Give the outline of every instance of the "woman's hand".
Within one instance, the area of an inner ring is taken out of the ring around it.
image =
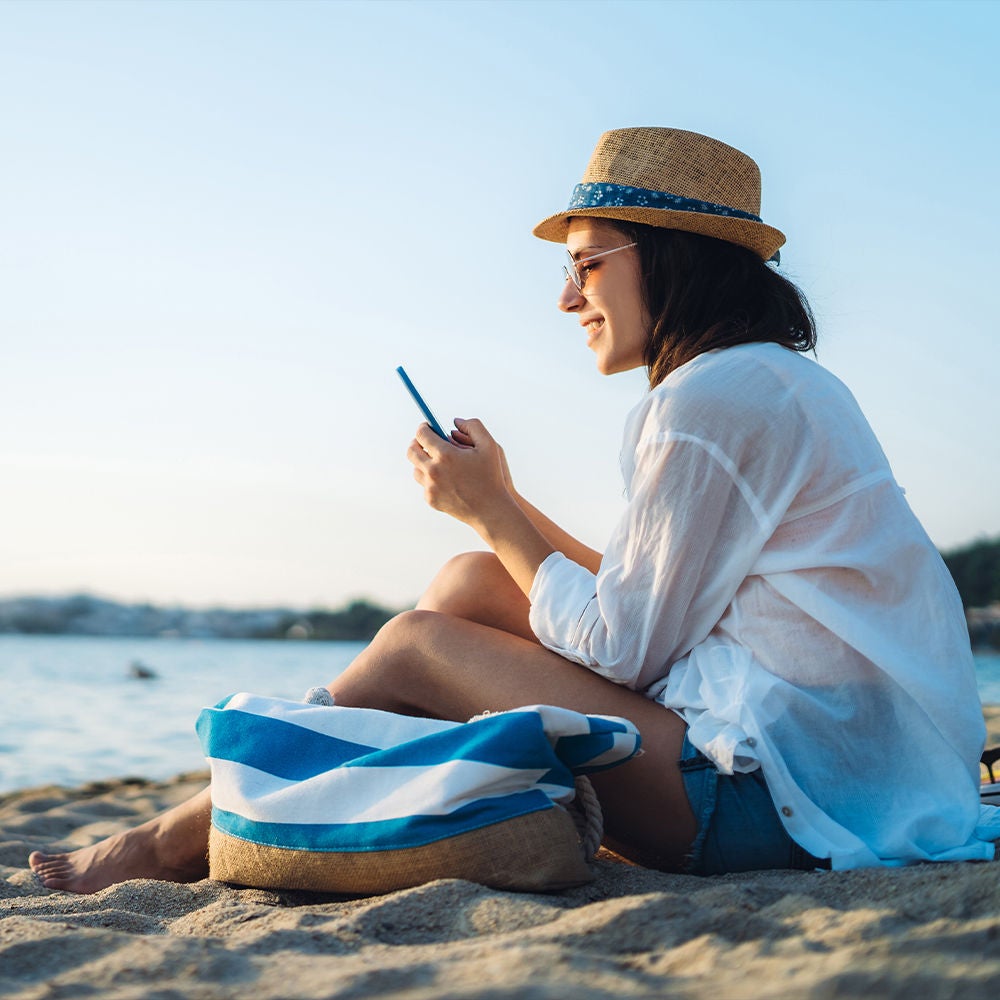
[[[512,478],[504,449],[500,444],[493,439],[493,443],[498,451],[502,467],[505,484],[509,493],[515,497],[519,497],[513,483]],[[473,446],[472,439],[456,426],[456,428],[452,433],[452,438],[458,443],[464,446]],[[468,422],[460,418],[456,418],[456,425],[460,424],[464,425]]]
[[[426,423],[420,426],[406,454],[414,467],[414,478],[423,487],[425,499],[430,506],[470,525],[482,534],[490,520],[516,502],[512,489],[509,469],[502,449],[480,421],[457,418],[452,442],[441,440]]]
[[[431,506],[471,526],[495,553],[512,578],[527,597],[540,564],[555,550],[522,509],[511,485],[510,474],[503,451],[479,420],[457,419],[452,441],[443,440],[426,424],[420,425],[406,455],[414,466],[414,479],[423,486],[425,498]]]

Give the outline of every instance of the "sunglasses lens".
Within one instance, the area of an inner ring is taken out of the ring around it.
[[[583,283],[577,267],[576,262],[568,251],[566,251],[567,257],[567,262],[563,268],[566,277],[571,280],[577,289],[582,291]]]

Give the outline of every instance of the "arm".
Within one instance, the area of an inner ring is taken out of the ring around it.
[[[500,445],[494,442],[498,452],[505,486],[520,508],[537,530],[551,545],[553,549],[562,553],[568,558],[591,572],[596,574],[600,566],[602,553],[589,547],[570,534],[549,518],[518,493],[514,485],[504,450]],[[453,437],[458,443],[472,447],[472,439],[461,430],[453,431]],[[457,423],[465,425],[465,421],[458,419]]]
[[[426,424],[420,426],[407,454],[414,467],[414,478],[423,486],[426,500],[434,508],[450,515],[472,527],[493,551],[525,595],[529,593],[539,566],[556,549],[521,506],[508,485],[509,476],[501,450],[480,421],[456,421],[462,431],[458,444],[442,441]]]
[[[602,553],[587,546],[559,526],[519,494],[514,487],[504,451],[500,447],[500,451],[506,486],[518,505],[538,531],[549,541],[553,548],[590,572],[596,574],[601,564]]]
[[[603,557],[602,553],[585,545],[556,524],[516,492],[512,494],[519,506],[539,532],[551,543],[553,549],[563,553],[566,557],[594,574],[598,572]]]
[[[538,571],[531,593],[531,627],[544,646],[614,681],[639,690],[665,675],[671,665],[707,636],[727,607],[755,561],[769,533],[728,462],[712,453],[712,446],[685,435],[648,437],[641,445],[630,484],[630,502],[610,540],[599,574],[595,575],[557,555],[545,560]]]

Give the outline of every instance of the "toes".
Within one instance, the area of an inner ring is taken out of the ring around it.
[[[35,869],[36,874],[45,877],[58,876],[71,873],[73,872],[73,866],[65,863],[50,863],[42,865]]]
[[[47,855],[41,852],[33,852],[29,857],[28,862],[31,869],[45,882],[46,879],[68,875],[73,871],[73,866],[69,859],[68,855],[61,854],[53,855]]]
[[[73,883],[73,879],[65,876],[61,876],[53,874],[39,874],[39,879],[44,887],[50,889],[63,889],[68,887]]]
[[[33,852],[29,857],[29,864],[39,882],[46,888],[55,890],[70,888],[75,882],[77,874],[67,855],[46,855],[40,852]]]

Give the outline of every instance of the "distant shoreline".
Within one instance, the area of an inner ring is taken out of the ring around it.
[[[55,597],[20,597],[0,599],[0,634],[124,638],[210,638],[233,639],[368,641],[400,609],[392,609],[364,599],[354,599],[340,608],[303,610],[284,607],[251,609],[160,607],[148,603],[129,604],[82,594]]]

